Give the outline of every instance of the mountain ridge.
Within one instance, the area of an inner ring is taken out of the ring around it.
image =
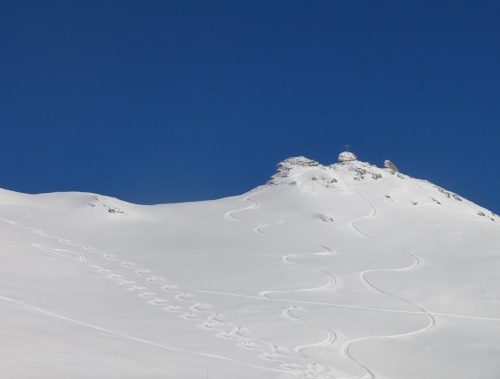
[[[319,185],[338,190],[346,188],[343,183],[347,186],[352,185],[352,180],[365,183],[365,179],[381,180],[382,183],[390,176],[401,179],[408,179],[420,187],[425,187],[427,193],[420,198],[425,198],[424,202],[427,206],[429,198],[436,205],[443,205],[445,198],[461,202],[465,199],[457,194],[425,180],[413,178],[398,171],[392,162],[385,160],[383,169],[366,162],[359,161],[354,153],[346,151],[339,154],[338,162],[327,165],[323,165],[317,161],[301,156],[287,158],[278,164],[276,171],[267,182],[266,185],[276,185],[280,184],[295,185],[299,184],[291,178],[300,176],[303,181],[312,181]],[[141,205],[124,201],[113,197],[83,192],[59,192],[39,194],[25,194],[4,189],[0,189],[2,193],[0,202],[17,201],[24,201],[28,204],[44,200],[50,205],[60,200],[57,196],[62,196],[71,206],[71,198],[75,198],[75,203],[82,202],[84,204],[76,204],[75,207],[88,206],[98,209],[103,209],[109,213],[126,214],[120,207],[126,207],[126,204]],[[475,214],[484,220],[499,221],[499,215],[466,199],[467,204],[473,204],[474,210],[468,211],[471,215]],[[420,204],[418,199],[409,200],[412,205]],[[429,191],[431,187],[435,189],[436,193]],[[387,166],[387,162],[391,162],[392,168]],[[386,194],[387,198],[391,198],[391,194]],[[348,181],[342,179],[343,174]]]
[[[425,180],[415,179],[398,171],[390,161],[386,160],[383,166],[388,166],[389,161],[393,167],[380,168],[367,162],[359,161],[354,153],[345,151],[339,154],[339,162],[324,166],[318,162],[302,156],[289,158],[279,163],[276,172],[267,183],[274,185],[280,184],[297,185],[298,183],[291,178],[307,175],[306,171],[314,172],[308,179],[328,188],[339,189],[345,188],[342,183],[348,186],[353,185],[352,180],[360,182],[369,179],[385,181],[389,178],[407,179],[426,193],[408,202],[415,206],[422,203],[427,204],[443,205],[445,198],[463,202],[463,198],[457,194]],[[469,208],[475,208],[469,210],[470,215],[475,215],[491,221],[497,221],[500,216],[466,199]],[[389,194],[385,194],[387,200],[393,197]],[[350,183],[343,179],[343,174]],[[392,183],[398,182],[392,179]]]
[[[325,166],[301,156],[282,161],[270,182],[241,195],[210,201],[150,206],[131,204],[106,196],[84,193],[27,195],[6,191],[0,192],[0,302],[4,310],[0,315],[0,354],[5,357],[4,374],[7,378],[38,377],[125,378],[177,378],[209,377],[281,379],[470,378],[497,379],[500,368],[496,358],[500,352],[500,286],[497,280],[499,233],[499,224],[477,214],[481,207],[427,182],[353,159],[350,152],[337,163]]]

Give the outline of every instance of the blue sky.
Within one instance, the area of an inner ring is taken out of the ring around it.
[[[86,191],[113,196],[128,201],[147,204],[211,199],[239,194],[265,182],[273,173],[278,161],[301,154],[325,164],[334,163],[347,143],[361,160],[381,165],[384,159],[391,159],[405,174],[429,180],[500,214],[498,161],[500,136],[500,2],[496,1],[222,1],[36,0],[0,0],[0,156],[2,163],[0,187],[21,192]]]

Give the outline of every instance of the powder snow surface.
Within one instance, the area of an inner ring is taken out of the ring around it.
[[[29,195],[0,190],[0,370],[2,378],[199,378],[222,379],[287,378],[498,379],[500,375],[500,249],[500,218],[487,210],[430,183],[351,159],[327,167],[299,156],[282,162],[269,183],[240,196],[205,202],[149,206],[135,205],[99,195],[80,193]]]

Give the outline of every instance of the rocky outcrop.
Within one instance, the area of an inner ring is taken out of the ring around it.
[[[289,158],[281,162],[277,166],[277,170],[275,174],[271,178],[268,183],[271,184],[277,184],[281,182],[286,178],[290,177],[291,173],[294,169],[300,168],[315,167],[321,168],[324,167],[317,162],[313,160],[301,156]],[[295,184],[291,182],[287,184]]]
[[[341,163],[345,163],[349,162],[356,161],[358,160],[357,156],[353,153],[348,151],[346,151],[339,154],[338,161]]]
[[[112,203],[107,197],[101,196],[93,196],[93,200],[89,205],[90,207],[97,208],[105,209],[108,213],[117,214],[125,214],[125,212],[113,204]]]
[[[384,163],[384,167],[388,169],[392,170],[396,172],[400,172],[399,171],[395,164],[393,163],[389,160],[385,160]]]

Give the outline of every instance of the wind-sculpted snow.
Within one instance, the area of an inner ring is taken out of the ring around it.
[[[0,190],[0,305],[0,353],[3,359],[2,377],[182,378],[343,379],[498,378],[500,346],[500,286],[498,279],[500,234],[498,216],[443,188],[386,168],[379,168],[344,153],[339,163],[324,165],[301,156],[283,161],[269,183],[240,196],[208,202],[151,206],[141,206],[98,195],[73,193],[26,195]]]

